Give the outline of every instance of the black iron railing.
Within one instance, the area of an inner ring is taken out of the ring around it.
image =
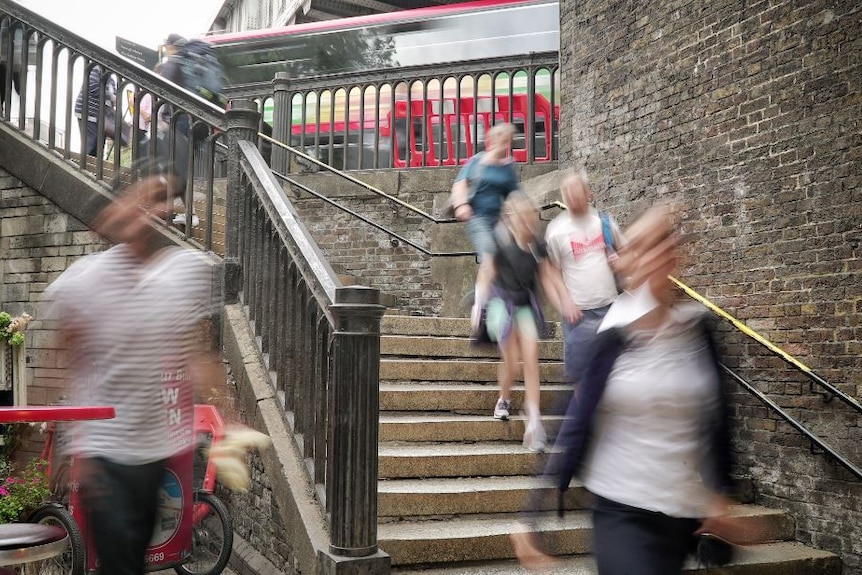
[[[343,286],[299,219],[281,187],[253,142],[258,122],[255,103],[235,100],[228,114],[229,170],[228,227],[225,259],[227,299],[240,301],[246,308],[269,365],[288,425],[295,437],[324,510],[330,518],[330,552],[336,556],[369,557],[376,555],[377,497],[378,395],[380,320],[384,311],[378,290],[357,286]]]
[[[834,448],[794,418],[750,383],[725,365],[721,364],[723,370],[746,390],[779,416],[810,441],[815,446],[820,449],[834,461],[843,467],[858,479],[862,480],[862,470],[851,462]]]
[[[5,0],[0,3],[0,57],[9,72],[0,81],[3,87],[0,119],[103,184],[109,190],[134,177],[137,166],[159,163],[170,166],[186,183],[185,206],[169,210],[162,219],[166,228],[205,249],[214,248],[213,211],[214,146],[225,130],[224,111],[168,82],[152,72],[98,47],[15,3]],[[151,114],[151,122],[144,119],[147,109]],[[88,151],[88,142],[94,142],[93,149]],[[179,218],[175,212],[185,212]]]
[[[556,161],[559,131],[559,53],[549,52],[516,57],[441,65],[409,67],[358,74],[345,74],[292,79],[281,73],[270,83],[230,87],[230,96],[256,99],[265,111],[261,130],[271,124],[271,135],[340,170],[442,166],[456,166],[484,147],[485,133],[492,124],[506,121],[515,125],[517,132],[513,145],[513,156],[516,161],[526,163]],[[272,166],[282,174],[290,171],[287,156],[273,148]]]

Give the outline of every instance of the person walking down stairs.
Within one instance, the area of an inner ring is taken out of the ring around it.
[[[546,473],[554,478],[558,490],[565,491],[576,473],[595,498],[593,509],[593,551],[600,575],[635,573],[646,575],[680,575],[687,555],[695,551],[701,564],[724,564],[730,560],[731,547],[725,541],[739,534],[737,520],[728,515],[731,459],[726,402],[715,349],[706,321],[706,309],[696,304],[675,302],[675,288],[668,278],[677,264],[677,238],[672,225],[672,214],[664,206],[648,210],[625,232],[629,242],[621,253],[621,266],[629,279],[629,290],[615,301],[603,319],[591,359],[568,410],[566,420],[557,437],[557,446],[564,450],[549,461]],[[547,562],[525,533],[512,536],[517,555],[527,566]]]
[[[539,264],[547,258],[546,248],[536,233],[538,218],[535,207],[522,194],[515,194],[506,202],[502,220],[512,237],[510,242],[500,246],[494,257],[491,272],[492,281],[487,309],[487,328],[490,339],[497,342],[503,359],[498,372],[500,395],[494,410],[494,419],[508,420],[511,408],[511,386],[519,371],[519,363],[523,361],[523,376],[525,384],[524,410],[528,417],[523,443],[525,448],[534,451],[544,451],[547,435],[541,422],[538,350],[538,340],[545,324],[538,300]]]

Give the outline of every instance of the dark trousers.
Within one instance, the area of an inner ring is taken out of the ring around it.
[[[566,380],[570,382],[580,382],[584,375],[591,359],[592,344],[596,338],[598,328],[609,309],[610,305],[588,310],[582,310],[582,317],[577,323],[571,324],[565,321],[562,322],[564,346],[564,364]]]
[[[85,140],[82,144],[86,155],[91,156],[96,156],[97,152],[97,144],[98,126],[96,122],[86,121],[86,131],[83,135]]]
[[[675,518],[659,513],[640,509],[595,496],[593,515],[593,551],[598,567],[599,575],[676,575],[681,573],[686,556],[695,550],[694,531],[700,526],[700,520],[684,518]]]
[[[144,573],[145,563],[145,553],[153,533],[158,505],[158,492],[164,470],[164,461],[132,466],[123,465],[100,458],[94,458],[81,463],[89,467],[81,485],[84,505],[88,513],[90,532],[93,537],[99,562],[99,574],[104,575],[140,575]]]

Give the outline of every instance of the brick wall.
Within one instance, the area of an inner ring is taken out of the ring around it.
[[[640,2],[562,0],[561,5],[561,58],[562,68],[561,167],[584,167],[592,174],[597,201],[626,221],[657,199],[679,203],[690,256],[682,279],[795,355],[849,395],[862,400],[862,284],[859,279],[862,232],[862,81],[862,22],[856,1]],[[760,502],[789,509],[796,515],[799,539],[842,555],[846,573],[862,574],[862,483],[820,454],[812,454],[800,435],[744,392],[734,397],[740,475],[751,475]],[[724,329],[721,338],[726,362],[862,468],[862,416],[836,401],[826,403],[809,391],[807,380],[749,339]]]
[[[379,289],[384,293],[394,297],[394,305],[400,312],[429,315],[459,315],[468,311],[459,305],[462,297],[472,286],[475,279],[476,263],[473,257],[430,257],[406,243],[393,241],[390,236],[340,209],[330,206],[307,193],[301,192],[291,199],[303,222],[336,271],[357,278],[358,283]],[[472,251],[463,224],[436,224],[387,199],[382,198],[356,185],[327,174],[294,176],[305,185],[333,199],[343,206],[392,231],[402,237],[434,253],[464,251]],[[442,211],[458,169],[415,169],[405,172],[369,172],[357,174],[359,179],[389,194],[438,218],[443,218]],[[526,181],[556,168],[553,164],[517,165],[515,169],[520,181]]]
[[[28,375],[29,381],[28,404],[43,405],[57,402],[65,392],[62,371],[57,368],[65,363],[55,347],[50,327],[41,320],[44,304],[39,300],[45,288],[79,257],[104,249],[105,245],[99,237],[78,220],[62,211],[53,203],[0,167],[0,262],[0,308],[14,315],[26,312],[35,317],[26,334]]]

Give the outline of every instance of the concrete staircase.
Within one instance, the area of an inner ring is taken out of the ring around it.
[[[543,467],[543,456],[529,453],[520,445],[525,421],[518,413],[522,400],[523,386],[515,387],[513,417],[507,422],[492,420],[491,413],[498,394],[496,384],[496,355],[493,350],[479,350],[468,346],[468,320],[451,318],[388,316],[383,317],[381,347],[379,486],[379,547],[392,556],[393,572],[401,574],[509,574],[525,572],[515,561],[508,534],[524,530],[519,513],[531,489],[542,489],[541,507],[537,523],[538,535],[545,546],[561,557],[559,565],[543,574],[593,575],[597,572],[589,555],[591,531],[588,492],[574,482],[565,497],[565,517],[556,516],[556,491],[540,484],[530,475]],[[741,549],[734,564],[710,573],[735,574],[828,575],[842,572],[839,557],[795,543],[795,521],[786,512],[750,505],[738,505],[732,512],[758,528],[759,537]],[[571,390],[561,379],[561,344],[558,338],[540,344],[543,411],[549,436],[554,437]]]

